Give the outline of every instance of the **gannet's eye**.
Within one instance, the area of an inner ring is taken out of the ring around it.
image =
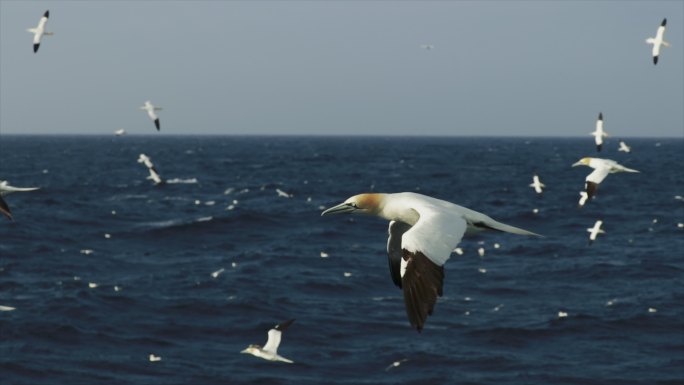
[[[359,208],[357,204],[354,202],[350,202],[352,203],[347,204],[353,208],[357,209]]]

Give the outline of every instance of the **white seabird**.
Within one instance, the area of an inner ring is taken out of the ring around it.
[[[152,121],[154,121],[156,128],[158,132],[160,129],[160,122],[159,118],[156,114],[155,111],[159,111],[163,109],[160,107],[155,106],[148,100],[149,101],[145,101],[144,105],[140,107],[141,110],[145,110]]]
[[[618,151],[629,153],[631,152],[631,147],[627,145],[624,141],[620,141]]]
[[[288,363],[292,363],[294,362],[277,354],[277,350],[281,342],[282,332],[294,322],[294,318],[283,323],[277,325],[272,329],[269,330],[268,335],[268,339],[263,348],[261,346],[253,344],[248,346],[247,348],[241,351],[241,353],[250,354],[260,358],[272,361],[279,361]]]
[[[659,27],[655,38],[647,38],[646,41],[647,44],[653,44],[652,52],[653,60],[654,65],[657,65],[661,45],[669,48],[670,43],[664,40],[664,34],[667,21],[668,19],[664,18]]]
[[[525,235],[539,235],[534,233],[498,222],[486,215],[452,203],[416,193],[404,192],[405,193],[385,194],[373,193],[356,195],[339,204],[324,211],[321,215],[348,213],[360,213],[377,216],[390,221],[388,230],[389,236],[387,247],[391,277],[395,285],[402,289],[407,314],[410,324],[421,332],[428,315],[432,314],[437,298],[443,294],[444,265],[464,235],[485,230],[494,230]]]
[[[596,123],[596,127],[595,131],[590,134],[594,136],[597,149],[598,152],[600,152],[602,148],[603,144],[603,138],[608,136],[608,135],[603,129],[603,119],[602,112],[600,112]]]
[[[590,234],[589,239],[589,245],[591,245],[596,239],[599,233],[600,234],[604,234],[605,232],[601,227],[603,222],[601,221],[603,220],[597,220],[592,228],[588,228],[587,230]]]
[[[539,178],[537,174],[534,174],[533,177],[533,183],[528,186],[533,187],[538,194],[542,194],[543,192],[542,188],[547,187],[542,183],[541,183]]]
[[[588,157],[584,157],[572,165],[572,167],[584,165],[589,166],[595,170],[585,178],[585,185],[586,197],[581,193],[582,197],[579,203],[581,208],[587,200],[593,198],[600,183],[611,173],[624,172],[639,173],[640,171],[624,167],[613,160]]]
[[[42,36],[52,36],[54,33],[45,31],[45,26],[49,18],[49,10],[47,10],[41,18],[37,27],[27,29],[27,31],[34,34],[33,43],[33,50],[36,54],[40,45]]]
[[[124,129],[121,129],[117,130],[113,133],[117,136],[121,136],[126,134],[126,131]]]
[[[5,200],[2,198],[6,195],[16,192],[25,192],[38,190],[39,188],[36,187],[24,188],[10,186],[7,181],[0,181],[0,213],[1,213],[11,220],[13,219],[12,216],[11,211]]]
[[[138,159],[138,163],[144,163],[144,165],[148,168],[150,175],[145,179],[150,179],[154,181],[156,185],[157,184],[161,184],[162,180],[155,168],[149,157],[144,154],[140,154]]]

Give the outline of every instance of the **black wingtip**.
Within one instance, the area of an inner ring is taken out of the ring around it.
[[[296,319],[291,319],[283,323],[281,323],[275,326],[275,329],[281,331],[281,332],[287,329],[295,320]]]
[[[597,145],[597,152],[600,152],[602,149],[602,143],[601,145]]]
[[[601,111],[599,114],[598,120],[603,120],[603,116]]]
[[[37,53],[38,49],[40,45],[41,44],[34,44],[33,47],[33,52],[36,53]]]
[[[661,24],[661,26],[665,27],[667,22],[667,20],[668,19],[664,18]]]
[[[653,59],[654,66],[655,65],[657,65],[658,61],[658,56],[654,56]]]
[[[49,18],[49,10],[46,10],[45,14],[44,12],[44,17]]]
[[[160,131],[160,121],[161,120],[157,119],[153,122],[155,123],[155,128],[156,126],[157,131]]]

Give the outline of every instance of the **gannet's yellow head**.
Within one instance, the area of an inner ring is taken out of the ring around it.
[[[583,165],[589,166],[590,162],[592,158],[590,157],[584,157],[577,162],[572,165],[572,167]]]
[[[350,197],[344,202],[328,209],[322,212],[321,216],[333,214],[348,213],[356,213],[375,214],[381,210],[383,199],[382,194],[372,193],[365,193]]]
[[[242,353],[255,355],[260,349],[261,351],[261,347],[260,345],[252,344],[245,349],[240,352]]]

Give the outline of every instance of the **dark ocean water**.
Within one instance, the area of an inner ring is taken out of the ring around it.
[[[15,307],[15,311],[0,311],[0,384],[675,384],[684,384],[684,227],[684,201],[673,198],[684,193],[684,141],[680,139],[631,139],[632,154],[618,153],[616,140],[608,142],[600,156],[640,170],[641,174],[612,174],[602,183],[596,199],[580,210],[576,203],[589,167],[569,167],[581,157],[596,155],[592,139],[517,139],[230,137],[64,137],[3,135],[0,139],[0,177],[17,186],[41,186],[40,191],[6,196],[16,220],[0,220],[0,305]],[[462,241],[463,255],[453,254],[447,265],[444,293],[421,335],[409,327],[400,290],[392,284],[385,254],[387,223],[375,218],[343,216],[319,217],[322,210],[355,194],[369,191],[384,192],[415,191],[461,204],[504,222],[546,235],[540,239],[491,232]],[[239,352],[251,343],[264,344],[268,328],[291,317],[297,320],[284,334],[279,353],[297,362],[293,365],[269,362]],[[167,185],[154,186],[137,158],[141,152],[150,156]],[[586,229],[602,218],[606,233],[589,247]],[[528,186],[535,171],[549,188],[541,198]],[[149,362],[150,353],[162,357],[162,362]],[[400,366],[385,370],[392,362],[406,359]],[[276,188],[293,195],[289,198],[278,196]],[[484,257],[477,256],[478,247],[487,249]],[[216,279],[210,274],[224,268]]]

